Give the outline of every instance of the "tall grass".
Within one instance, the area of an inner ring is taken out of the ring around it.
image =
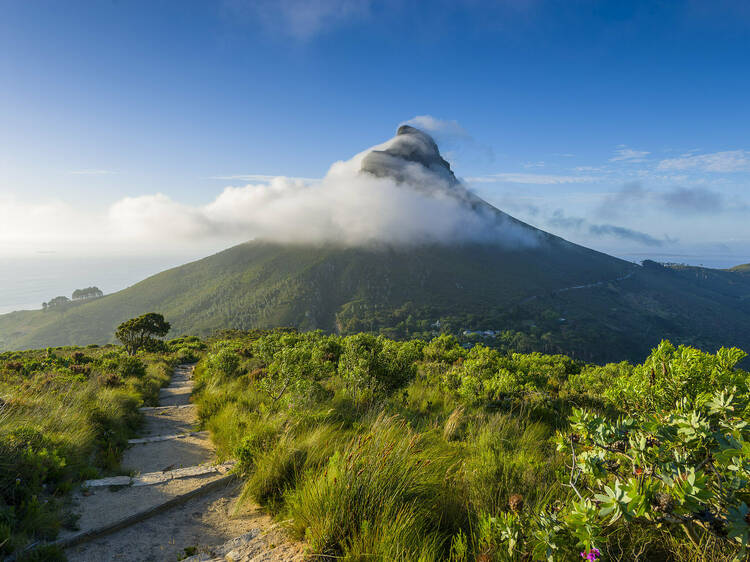
[[[550,427],[538,422],[531,422],[517,415],[505,414],[496,414],[476,420],[467,439],[466,454],[463,472],[470,500],[475,511],[494,515],[508,509],[508,502],[511,495],[520,494],[527,506],[538,512],[552,499],[567,495],[567,490],[560,485],[557,472],[564,468],[564,458],[556,453],[548,441],[552,433]]]
[[[310,471],[298,487],[288,492],[286,514],[297,535],[306,539],[314,552],[330,555],[339,555],[351,560],[365,559],[398,560],[438,560],[451,535],[466,524],[467,516],[455,484],[459,465],[457,451],[435,439],[410,431],[402,418],[379,416],[366,433],[356,436],[333,454],[322,471]]]

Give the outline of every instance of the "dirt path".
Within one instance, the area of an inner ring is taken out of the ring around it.
[[[197,417],[195,407],[189,402],[192,389],[192,366],[182,365],[176,368],[170,385],[160,391],[160,407],[142,408],[146,423],[141,436],[130,441],[131,445],[124,455],[122,465],[131,475],[90,481],[73,497],[79,514],[79,531],[62,534],[61,539],[67,545],[66,554],[71,562],[128,561],[175,561],[191,554],[190,560],[226,560],[230,554],[235,562],[301,560],[301,547],[288,542],[270,518],[254,505],[236,507],[242,484],[230,474],[232,463],[216,465],[214,451],[208,433],[196,431]],[[104,529],[112,526],[119,528],[91,539]]]

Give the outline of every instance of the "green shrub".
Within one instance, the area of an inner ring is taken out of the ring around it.
[[[605,397],[629,412],[671,410],[677,402],[687,398],[689,405],[695,404],[700,394],[711,393],[718,389],[735,389],[740,396],[747,396],[750,374],[736,367],[748,354],[736,348],[722,348],[714,354],[706,353],[692,347],[684,346],[674,347],[669,341],[662,341],[641,366],[636,366],[630,373],[611,379],[610,384],[602,390]]]
[[[722,349],[715,355],[663,343],[643,364],[584,365],[565,356],[500,351],[479,345],[467,351],[447,335],[428,342],[398,342],[367,334],[345,337],[283,331],[229,334],[229,340],[217,340],[196,369],[199,413],[223,455],[235,454],[246,482],[244,494],[265,505],[299,537],[306,539],[312,555],[349,560],[448,560],[453,561],[570,560],[593,554],[596,547],[607,560],[729,560],[741,550],[715,533],[723,529],[742,540],[748,493],[750,454],[745,442],[747,374],[735,367],[743,352]],[[648,469],[671,487],[695,487],[708,512],[691,504],[678,515],[698,529],[691,536],[680,523],[641,515],[638,509],[656,497],[650,489],[633,489],[633,478],[649,486],[646,467],[631,460],[642,454],[635,437],[658,426],[664,448]],[[702,411],[694,419],[691,408],[708,406],[707,390],[737,385],[732,431],[717,434],[721,422]],[[708,470],[710,458],[721,476],[708,475],[708,481],[676,478],[685,466]],[[556,429],[565,441],[577,434],[574,457],[569,449],[555,450],[552,435]],[[698,435],[698,445],[687,445],[691,431]],[[576,411],[582,405],[591,410],[585,419]],[[682,398],[677,406],[667,401],[676,395]],[[638,415],[618,421],[627,411]],[[629,506],[640,493],[639,505]],[[721,495],[732,492],[732,502]]]
[[[342,355],[339,360],[339,373],[345,382],[349,392],[357,402],[367,404],[388,394],[401,387],[416,376],[416,361],[422,356],[419,342],[398,342],[369,334],[359,334],[342,339]]]
[[[118,368],[118,373],[123,377],[136,377],[140,378],[145,376],[146,372],[146,368],[143,362],[139,358],[130,356],[124,356],[119,359]]]
[[[209,369],[218,374],[225,377],[233,377],[239,367],[240,361],[235,349],[227,348],[223,348],[207,356],[207,364]]]
[[[274,447],[281,431],[282,418],[274,418],[270,419],[256,415],[251,418],[248,428],[245,433],[241,443],[235,450],[235,457],[239,464],[239,469],[245,473],[249,473],[254,466],[257,459]]]

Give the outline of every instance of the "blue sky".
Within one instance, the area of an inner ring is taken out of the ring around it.
[[[391,137],[399,123],[414,119],[432,132],[460,177],[483,197],[517,217],[579,243],[624,256],[726,254],[728,260],[750,261],[750,126],[750,4],[743,2],[635,2],[512,0],[496,2],[369,2],[364,0],[168,2],[157,1],[63,2],[0,1],[0,255],[47,251],[95,254],[116,246],[125,253],[174,252],[187,246],[203,253],[242,238],[241,233],[195,243],[189,227],[171,237],[184,237],[183,245],[128,243],[131,231],[120,232],[119,245],[99,238],[84,226],[107,223],[119,201],[160,203],[146,210],[165,223],[212,204],[226,187],[265,181],[258,176],[323,177],[331,164]]]

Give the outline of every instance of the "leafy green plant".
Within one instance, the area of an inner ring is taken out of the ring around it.
[[[570,450],[572,462],[568,484],[580,499],[572,504],[565,519],[582,546],[589,549],[601,542],[603,530],[621,520],[630,521],[637,519],[681,528],[692,545],[699,549],[700,534],[707,533],[738,545],[737,560],[747,556],[750,519],[747,515],[748,485],[750,481],[750,427],[738,415],[745,407],[731,392],[722,391],[712,395],[701,394],[694,401],[686,397],[677,404],[672,412],[621,418],[614,422],[582,410],[575,410],[571,417],[570,433],[557,435],[558,450]]]

